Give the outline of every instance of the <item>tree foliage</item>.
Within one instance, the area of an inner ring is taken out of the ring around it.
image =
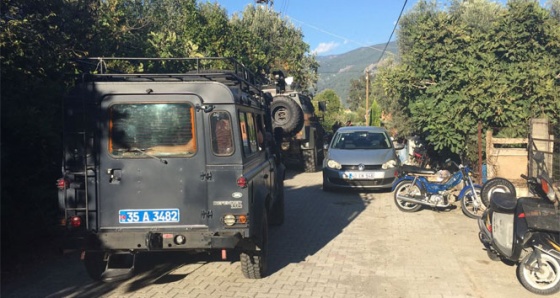
[[[288,19],[280,17],[280,14],[268,8],[264,7],[247,6],[241,15],[236,13],[232,19],[232,24],[237,32],[250,37],[245,39],[239,56],[246,57],[245,63],[250,65],[257,71],[265,74],[269,74],[275,70],[281,70],[285,72],[287,76],[292,76],[300,89],[305,90],[315,85],[317,78],[317,70],[318,66],[314,56],[309,54],[309,45],[303,41],[303,34],[301,30],[290,23]]]
[[[324,112],[317,112],[318,115],[323,117],[323,121],[322,124],[325,131],[332,131],[332,126],[336,123],[334,122],[344,123],[345,120],[343,114],[344,110],[339,96],[332,89],[327,89],[315,95],[313,99],[314,105],[317,111],[318,102],[326,102],[326,111]]]
[[[381,68],[373,85],[381,88],[393,101],[380,101],[381,107],[393,113],[400,110],[413,128],[403,134],[421,134],[436,150],[464,153],[470,158],[475,157],[474,145],[478,121],[484,128],[499,127],[527,127],[529,119],[536,117],[548,117],[554,124],[560,120],[560,80],[558,76],[558,66],[560,62],[560,24],[550,11],[542,7],[535,1],[512,0],[504,7],[485,0],[470,1],[453,1],[448,10],[439,9],[434,2],[419,1],[413,10],[402,18],[399,30],[399,49],[401,61],[398,65],[388,65]]]

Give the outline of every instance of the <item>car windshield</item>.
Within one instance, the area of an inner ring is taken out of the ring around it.
[[[354,132],[341,132],[337,133],[334,137],[332,148],[337,149],[387,149],[391,147],[390,144],[391,144],[390,140],[387,135],[381,132],[356,131]]]

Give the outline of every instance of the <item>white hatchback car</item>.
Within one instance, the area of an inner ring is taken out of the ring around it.
[[[348,126],[339,128],[332,138],[323,162],[323,190],[327,191],[336,188],[390,189],[395,179],[400,163],[395,150],[400,150],[402,147],[395,148],[391,139],[388,133],[384,128],[367,126]]]

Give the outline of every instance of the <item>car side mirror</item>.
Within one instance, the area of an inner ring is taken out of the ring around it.
[[[405,145],[403,144],[398,143],[394,145],[395,150],[401,150],[405,148]]]

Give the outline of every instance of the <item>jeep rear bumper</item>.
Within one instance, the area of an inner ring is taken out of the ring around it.
[[[250,249],[255,247],[252,241],[245,235],[246,230],[236,230],[217,232],[211,232],[207,230],[201,231],[192,231],[162,230],[160,231],[104,231],[96,233],[91,233],[84,239],[85,241],[83,248],[87,250],[120,250],[143,251],[191,250],[222,249],[230,249],[237,248]]]

